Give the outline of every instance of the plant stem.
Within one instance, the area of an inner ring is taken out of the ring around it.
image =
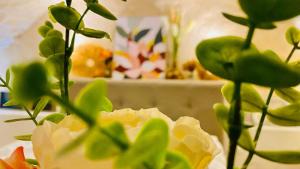
[[[79,27],[82,20],[89,10],[88,7],[84,12],[82,16],[80,18],[76,26],[76,30],[74,32],[71,43],[69,45],[70,37],[70,30],[66,28],[65,37],[65,47],[64,64],[64,76],[63,89],[61,89],[63,97],[62,97],[67,103],[69,100],[69,64],[70,58],[72,54],[74,49],[75,37],[76,31]],[[67,0],[68,7],[70,7],[72,0]],[[66,114],[68,115],[70,114],[66,109]]]
[[[251,45],[252,40],[254,33],[256,27],[254,23],[250,23],[248,32],[246,40],[244,44],[243,49],[248,49]]]
[[[265,105],[262,109],[262,116],[261,116],[259,124],[253,141],[254,141],[254,148],[256,148],[262,129],[267,113],[268,115],[268,110],[271,100],[272,97],[274,93],[275,88],[271,88],[268,95]],[[249,152],[249,153],[241,169],[247,169],[254,155],[254,152]],[[285,59],[285,63],[288,63],[296,50],[297,48],[298,50],[298,44],[299,43],[295,44],[288,56],[286,60]]]
[[[69,50],[69,43],[70,29],[66,28],[65,33],[65,43],[64,60],[64,66],[63,70],[64,74],[63,89],[61,89],[63,98],[66,102],[69,100],[69,90],[68,86],[69,82],[69,58],[71,54]],[[72,3],[72,0],[66,0],[66,3],[68,7],[70,7]],[[70,114],[69,113],[66,109],[66,114]]]
[[[88,13],[89,9],[90,8],[86,8],[84,12],[81,16],[76,26],[76,29],[74,32],[73,35],[72,40],[70,46],[70,51],[72,51],[73,53],[74,48],[76,33],[76,31],[77,29],[78,30],[79,27],[81,22],[87,13]]]
[[[67,102],[60,97],[55,94],[56,93],[50,92],[46,95],[51,98],[67,110],[75,114],[76,115],[85,122],[91,128],[97,125],[96,119],[93,118],[77,108],[72,104],[68,101]],[[104,129],[100,127],[98,131],[105,135],[109,138],[118,146],[122,149],[125,150],[128,148],[128,145],[124,144],[121,140],[115,137],[108,132]]]
[[[242,131],[241,116],[240,112],[241,108],[241,82],[239,82],[235,81],[235,87],[232,101],[230,111],[233,111],[233,119],[229,119],[229,124],[231,124],[229,130],[229,134],[230,142],[228,155],[227,164],[227,169],[233,169],[234,165],[236,150],[238,144],[238,140],[240,136]],[[244,50],[248,49],[251,45],[254,33],[256,27],[254,23],[251,22],[249,26],[249,31],[248,29],[247,37],[244,43],[242,50]]]
[[[235,86],[234,90],[233,99],[231,105],[230,111],[234,113],[233,116],[233,118],[229,118],[228,121],[230,125],[229,132],[230,144],[228,158],[227,169],[233,169],[234,165],[236,149],[237,148],[238,140],[241,134],[242,129],[241,128],[241,117],[240,113],[241,107],[241,97],[240,93],[241,89],[241,83],[239,82],[235,82]]]
[[[54,93],[53,92],[49,92],[48,94],[47,92],[47,96],[49,96],[51,98],[63,107],[68,111],[69,111],[75,114],[84,121],[90,126],[93,126],[95,124],[95,120],[79,109],[78,109],[68,101],[64,100],[58,96]]]
[[[38,123],[36,119],[36,117],[34,117],[28,108],[24,105],[20,105],[26,112],[32,120],[35,125],[36,125],[37,127]],[[10,92],[11,94],[12,92],[12,88],[8,85],[10,84],[7,84],[5,80],[0,77],[0,80],[3,84]]]

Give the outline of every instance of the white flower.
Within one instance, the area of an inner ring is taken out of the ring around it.
[[[155,108],[150,109],[142,109],[138,111],[130,109],[123,109],[112,112],[106,112],[102,113],[98,120],[103,125],[113,122],[119,122],[123,124],[130,140],[133,142],[137,134],[145,123],[152,118],[160,118],[166,121],[170,130],[170,141],[169,150],[180,152],[188,158],[194,169],[206,169],[211,160],[214,158],[218,151],[218,150],[210,135],[201,129],[200,126],[199,121],[190,117],[181,117],[175,122]],[[113,169],[113,158],[99,161],[94,161],[87,159],[84,155],[84,148],[83,146],[77,149],[65,156],[59,158],[55,157],[56,153],[65,145],[82,133],[86,128],[85,124],[75,117],[71,115],[66,117],[63,121],[58,124],[56,124],[49,122],[45,122],[44,125],[37,127],[32,136],[33,149],[37,159],[40,163],[41,169],[109,169]]]

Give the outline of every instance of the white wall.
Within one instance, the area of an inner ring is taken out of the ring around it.
[[[226,12],[234,14],[239,14],[243,15],[235,1],[221,0],[129,0],[125,3],[120,0],[103,0],[102,2],[118,16],[135,16],[140,15],[144,16],[151,15],[162,15],[166,14],[169,7],[175,5],[182,7],[185,21],[184,25],[189,28],[187,33],[183,35],[182,40],[183,42],[180,49],[180,60],[185,60],[194,56],[194,51],[195,47],[200,40],[211,37],[223,35],[232,35],[245,36],[246,32],[246,28],[230,22],[223,18],[220,12]],[[22,1],[16,0],[11,0],[8,2],[0,2],[0,28],[3,29],[10,25],[9,30],[5,34],[7,35],[12,33],[13,45],[6,47],[0,43],[0,74],[6,69],[7,65],[18,62],[23,62],[27,60],[39,58],[38,53],[37,46],[41,38],[36,32],[38,26],[42,24],[47,17],[47,6],[50,1],[38,0],[32,0],[26,1],[30,4],[25,8],[15,8],[14,4],[17,5]],[[260,30],[256,31],[254,41],[260,49],[265,49],[271,48],[284,57],[288,54],[290,47],[285,41],[285,30],[291,25],[300,21],[295,20],[288,21],[278,24],[278,29],[271,31]],[[114,30],[114,23],[106,20],[90,12],[85,20],[87,26],[104,30],[113,34]],[[113,45],[109,40],[103,40],[89,39],[79,36],[77,39],[78,44],[88,41],[97,41],[106,47],[112,49]],[[23,16],[13,20],[8,23],[4,22],[3,15],[5,18],[5,11],[14,11],[9,13],[10,16]],[[84,11],[84,0],[76,1],[74,0],[74,4],[80,11]],[[4,38],[3,31],[0,35],[0,41]],[[29,3],[30,1],[40,2],[33,5]]]

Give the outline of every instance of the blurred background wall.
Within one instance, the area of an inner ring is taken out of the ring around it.
[[[169,11],[170,7],[175,7],[181,9],[183,16],[183,28],[184,32],[181,38],[182,42],[179,51],[179,60],[182,61],[195,57],[194,50],[197,43],[203,39],[223,35],[235,35],[244,37],[247,31],[245,27],[232,23],[224,18],[220,12],[225,12],[244,16],[239,8],[236,0],[144,0],[129,0],[125,3],[120,0],[102,0],[103,4],[109,8],[114,13],[118,16],[141,16],[166,15]],[[0,76],[4,72],[7,67],[12,64],[38,58],[38,45],[40,38],[36,31],[38,27],[47,19],[47,6],[58,1],[56,0],[28,0],[25,2],[17,0],[11,0],[9,1],[0,1],[0,8]],[[286,57],[291,47],[285,42],[285,31],[291,24],[300,27],[300,19],[297,18],[286,22],[276,23],[278,29],[271,31],[258,30],[255,35],[254,41],[260,49],[274,49],[281,57]],[[94,14],[89,13],[85,21],[88,26],[101,29],[114,34],[114,22],[107,21]],[[89,39],[89,40],[79,35],[77,39],[77,45],[89,41],[94,41],[99,42],[102,46],[111,49],[113,48],[113,43],[107,40]],[[83,0],[74,0],[74,4],[81,12],[85,8]]]

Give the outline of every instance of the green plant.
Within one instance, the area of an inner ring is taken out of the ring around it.
[[[272,122],[277,125],[292,126],[299,125],[300,110],[298,106],[299,96],[300,92],[295,89],[290,87],[297,86],[300,82],[300,71],[298,63],[287,64],[296,50],[299,49],[300,34],[299,30],[293,27],[288,30],[286,34],[287,40],[293,47],[285,62],[281,61],[280,57],[274,52],[270,50],[261,52],[251,43],[256,29],[276,29],[274,22],[285,20],[296,16],[300,14],[299,0],[279,0],[275,1],[263,0],[238,0],[242,10],[246,13],[247,17],[241,17],[223,13],[226,18],[235,23],[248,27],[248,33],[246,39],[230,36],[215,38],[202,41],[198,46],[196,52],[199,60],[203,66],[214,74],[228,80],[233,81],[222,87],[222,92],[231,107],[219,103],[214,106],[214,109],[222,126],[228,134],[230,142],[228,157],[227,169],[233,169],[237,144],[250,153],[241,168],[246,169],[254,155],[276,162],[290,164],[300,163],[300,151],[267,151],[255,149],[266,117]],[[254,126],[247,126],[244,122],[244,114],[249,112],[261,113],[261,118],[254,138],[251,138],[248,129]],[[271,109],[269,105],[274,92],[280,97],[289,102],[291,105],[276,109]],[[257,85],[270,87],[270,91],[266,101],[264,102],[259,94],[252,85]]]
[[[69,99],[69,81],[70,57],[74,48],[76,34],[81,34],[88,37],[97,38],[111,38],[106,32],[84,27],[84,18],[89,10],[109,20],[116,20],[116,17],[96,0],[85,0],[87,8],[81,16],[75,8],[71,8],[72,0],[65,1],[49,7],[49,15],[52,21],[46,21],[38,30],[43,39],[39,45],[40,55],[45,58],[44,64],[37,62],[15,66],[11,69],[14,74],[12,83],[10,80],[10,70],[7,71],[5,80],[1,78],[1,87],[9,88],[12,98],[6,105],[20,105],[25,109],[30,118],[12,119],[5,122],[16,122],[28,120],[32,120],[36,126],[42,125],[46,120],[54,123],[58,123],[70,114],[76,115],[86,124],[88,129],[70,143],[65,146],[57,155],[59,157],[69,153],[80,145],[85,145],[85,153],[88,158],[92,160],[101,160],[107,158],[116,157],[115,164],[116,168],[149,169],[190,169],[191,167],[186,158],[179,154],[167,150],[169,142],[169,128],[165,121],[158,119],[152,119],[144,125],[133,143],[129,140],[121,123],[113,123],[109,125],[101,125],[97,120],[103,111],[111,112],[113,108],[112,104],[106,96],[106,85],[104,81],[97,80],[87,85],[84,89],[80,91],[73,104]],[[38,116],[47,104],[50,99],[60,105],[65,110],[61,113],[53,113],[38,121]],[[61,32],[54,28],[56,21],[65,28],[65,39]],[[26,135],[16,136],[16,140],[31,141],[31,133]],[[28,107],[37,101],[35,109],[31,113]],[[30,159],[30,161],[37,165],[35,160]],[[70,36],[71,30],[73,33],[72,39]]]

